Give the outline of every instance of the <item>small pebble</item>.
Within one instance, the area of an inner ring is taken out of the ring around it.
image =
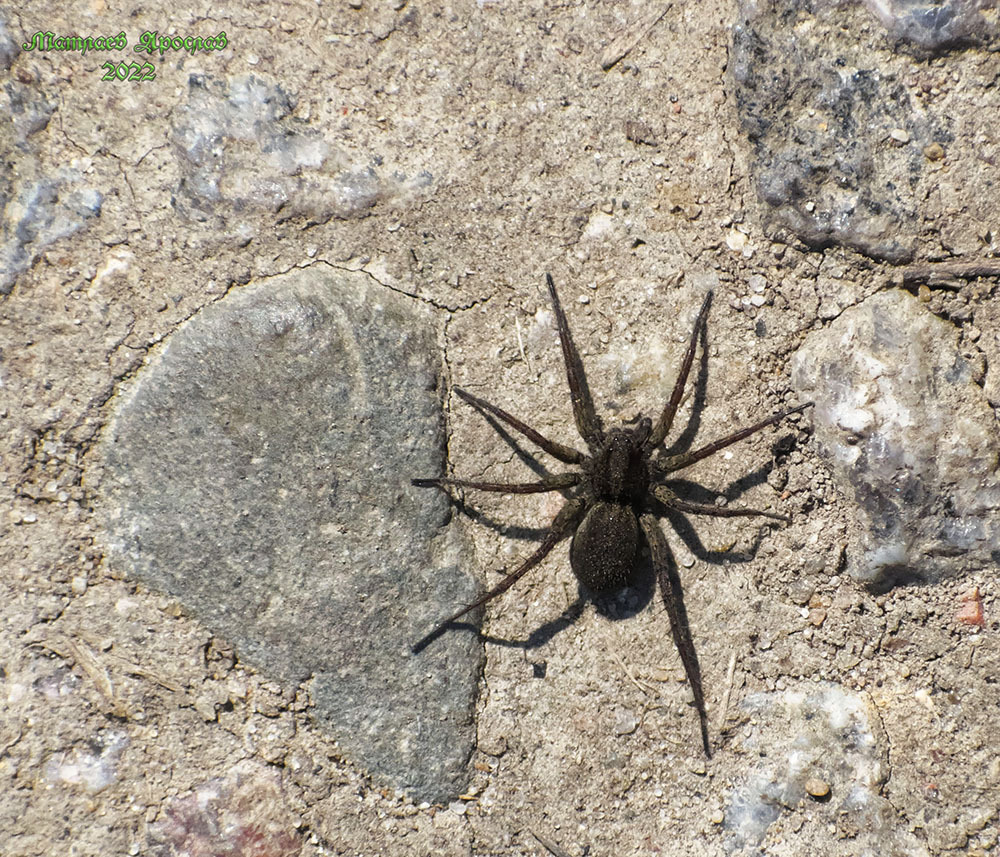
[[[746,235],[739,231],[734,229],[729,232],[726,238],[726,243],[729,249],[734,251],[741,252],[745,250],[747,245],[748,239]]]
[[[789,586],[788,595],[792,602],[799,605],[804,605],[808,603],[815,591],[815,584],[808,580],[800,579],[795,581]]]
[[[614,725],[614,730],[616,734],[621,735],[631,734],[636,730],[640,722],[640,718],[632,711],[625,709],[619,709],[616,713]]]
[[[890,131],[890,138],[900,144],[907,144],[910,140],[910,136],[905,129],[897,128]]]
[[[945,154],[944,149],[939,142],[934,142],[923,148],[923,154],[928,161],[938,161],[943,159]]]
[[[810,796],[816,799],[822,799],[827,797],[830,793],[830,787],[828,783],[818,778],[809,778],[805,784],[805,790]]]

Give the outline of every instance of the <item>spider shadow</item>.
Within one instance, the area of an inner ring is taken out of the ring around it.
[[[701,427],[701,416],[707,404],[708,372],[708,351],[707,324],[700,332],[700,344],[697,374],[694,380],[693,388],[692,403],[683,429],[670,445],[663,448],[660,456],[670,456],[683,453],[689,450],[693,444]]]
[[[705,546],[688,515],[671,509],[664,508],[657,511],[659,518],[667,520],[671,528],[689,551],[698,559],[708,564],[719,566],[728,563],[742,564],[752,561],[756,556],[767,534],[778,522],[763,523],[758,526],[750,543],[746,548],[737,551],[730,548],[721,550],[711,549]]]
[[[593,593],[578,582],[577,598],[565,608],[561,614],[538,627],[526,639],[514,640],[484,634],[474,623],[458,621],[447,625],[448,629],[465,629],[475,632],[484,643],[529,651],[543,646],[573,624],[583,613],[587,603],[592,603],[596,612],[612,622],[632,618],[647,607],[656,594],[657,576],[645,543],[636,563],[630,585],[611,593]],[[651,497],[650,508],[659,519],[668,521],[671,528],[695,557],[713,565],[749,562],[755,557],[772,523],[759,526],[750,544],[743,550],[711,550],[704,545],[688,515],[667,508]],[[702,416],[707,404],[709,365],[707,324],[700,331],[700,347],[691,401],[682,430],[669,445],[662,448],[659,456],[666,457],[681,454],[691,449],[702,426]],[[774,462],[769,462],[729,484],[723,492],[713,491],[689,480],[672,478],[664,483],[689,501],[712,505],[721,494],[729,502],[737,499],[748,490],[765,482]],[[538,541],[544,538],[550,529],[514,526],[501,522],[452,495],[451,499],[458,510],[473,520],[509,538]],[[526,466],[540,478],[550,473],[537,454],[527,449],[490,414],[476,408],[497,434]],[[678,577],[679,570],[672,550],[668,550],[668,575]],[[686,623],[686,613],[682,600],[679,608]]]
[[[773,462],[768,461],[752,471],[732,481],[723,490],[713,490],[689,479],[675,477],[656,484],[665,485],[683,499],[705,505],[715,505],[719,497],[724,498],[727,504],[737,500],[748,491],[765,483],[769,474],[773,469]],[[657,507],[656,514],[662,514]]]
[[[454,629],[463,628],[477,633],[482,642],[529,651],[542,647],[572,625],[583,613],[587,603],[591,603],[598,614],[610,621],[629,619],[646,609],[656,595],[657,575],[645,544],[636,562],[631,584],[613,592],[594,593],[578,582],[577,598],[557,617],[545,622],[524,639],[512,639],[483,634],[473,623],[455,622],[450,627]],[[714,550],[706,547],[689,515],[668,508],[651,497],[650,509],[660,521],[666,520],[673,531],[695,557],[710,565],[719,566],[729,563],[743,564],[754,559],[769,531],[777,522],[760,523],[750,543],[742,550]],[[669,480],[666,484],[682,490],[685,497],[695,502],[712,504],[720,493],[729,500],[736,499],[747,490],[764,482],[773,465],[769,462],[733,482],[722,492],[713,491],[688,480]],[[677,577],[680,573],[674,553],[668,546],[668,574]],[[686,609],[681,596],[680,608],[686,622]]]
[[[527,527],[514,525],[498,520],[465,501],[464,497],[449,492],[449,496],[456,509],[472,521],[505,537],[521,541],[540,541],[548,532],[548,527]],[[470,403],[481,415],[502,440],[508,445],[516,457],[540,479],[550,475],[551,471],[539,460],[537,455],[527,449],[493,417]],[[561,491],[562,495],[566,497],[566,491]]]
[[[506,648],[531,651],[542,647],[571,626],[582,616],[589,601],[597,613],[609,621],[616,622],[632,618],[647,608],[654,600],[657,588],[657,577],[648,549],[644,547],[636,563],[632,581],[629,585],[613,592],[596,593],[577,582],[577,597],[556,617],[545,622],[530,633],[526,639],[512,639],[483,633],[478,626],[470,622],[456,622],[447,627],[452,630],[464,629],[476,633],[482,642]],[[656,510],[657,517],[666,520],[691,553],[699,559],[711,565],[749,562],[755,557],[766,535],[769,524],[759,526],[749,546],[743,550],[711,550],[704,545],[687,515],[664,508]],[[680,573],[673,550],[668,550],[668,574],[676,576]],[[680,608],[686,622],[686,608],[681,597]]]
[[[614,592],[594,593],[577,581],[577,597],[556,617],[545,622],[534,630],[524,639],[511,639],[480,633],[480,641],[503,647],[529,651],[542,647],[575,623],[583,613],[588,603],[592,603],[596,612],[611,621],[620,621],[634,617],[648,606],[655,592],[656,578],[648,553],[644,552],[637,564],[632,581],[628,586]],[[470,623],[455,623],[452,627],[475,627]]]

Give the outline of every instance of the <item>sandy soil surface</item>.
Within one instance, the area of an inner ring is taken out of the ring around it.
[[[688,688],[658,600],[623,620],[588,607],[535,646],[513,645],[560,617],[577,595],[565,550],[488,609],[486,657],[468,789],[446,807],[394,792],[344,755],[310,720],[308,687],[284,687],[243,664],[230,644],[186,614],[183,604],[109,563],[88,469],[120,388],[185,320],[231,291],[307,264],[365,270],[387,287],[434,307],[447,379],[521,414],[547,436],[577,442],[542,276],[556,278],[601,412],[621,419],[656,411],[670,387],[703,289],[715,288],[701,437],[709,438],[794,403],[787,362],[809,331],[832,323],[839,311],[899,282],[899,270],[844,248],[813,249],[768,229],[728,70],[735,3],[353,2],[120,6],[96,1],[6,13],[3,198],[9,293],[0,296],[0,782],[0,851],[11,857],[57,854],[367,854],[518,855],[961,853],[996,852],[1000,790],[996,566],[931,585],[871,593],[845,574],[848,525],[857,513],[812,445],[808,418],[763,434],[692,470],[696,483],[793,516],[788,526],[698,518],[681,534],[669,530],[704,675],[716,754],[703,758]],[[945,59],[900,58],[901,78],[953,101],[961,132],[945,145],[938,190],[921,200],[912,235],[918,264],[952,254],[971,263],[995,251],[999,226],[984,175],[997,174],[995,125],[997,53]],[[869,774],[852,768],[869,815],[824,792],[763,800],[776,814],[761,836],[741,837],[731,814],[767,755],[759,701],[822,686],[844,691],[873,737]],[[988,381],[997,280],[961,280],[923,292],[929,310],[956,323],[962,351]],[[525,467],[476,413],[458,405],[448,416],[449,457],[456,474],[522,481]],[[460,517],[483,575],[526,554],[526,543]],[[128,36],[128,53],[22,50],[35,31]],[[552,498],[487,496],[478,506],[492,518],[537,528],[555,512]],[[182,37],[227,35],[223,50],[132,54],[144,31]],[[153,80],[102,80],[107,59],[155,65]]]

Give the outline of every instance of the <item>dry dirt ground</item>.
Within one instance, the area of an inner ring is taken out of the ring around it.
[[[783,808],[760,846],[769,854],[879,853],[991,853],[996,852],[1000,790],[996,572],[874,596],[842,573],[846,524],[854,514],[810,444],[807,417],[783,432],[796,438],[780,489],[756,479],[738,502],[779,506],[794,517],[787,527],[711,519],[692,522],[703,546],[745,559],[705,563],[672,534],[706,686],[716,754],[706,761],[664,613],[655,600],[628,621],[610,621],[591,609],[535,649],[489,644],[478,706],[478,743],[465,796],[448,807],[426,806],[375,784],[310,724],[307,689],[280,687],[254,672],[169,596],[149,591],[108,563],[88,486],[89,455],[114,405],[115,391],[184,320],[239,286],[311,263],[366,269],[383,284],[437,307],[447,378],[527,416],[547,436],[576,438],[543,288],[544,271],[556,277],[601,410],[624,417],[655,410],[672,380],[703,287],[714,286],[703,437],[723,432],[791,403],[787,358],[820,320],[817,282],[841,281],[844,307],[892,284],[893,270],[844,249],[811,250],[767,237],[727,71],[734,3],[391,2],[119,5],[97,0],[7,12],[6,91],[16,107],[4,128],[7,239],[29,248],[7,295],[0,296],[0,535],[0,852],[7,854],[350,854],[535,855],[721,854],[739,848],[723,818],[749,765],[739,737],[752,731],[742,700],[823,680],[856,694],[870,710],[883,766],[871,789],[885,798],[883,835],[852,829],[851,813],[806,797]],[[229,129],[217,152],[185,150],[193,93],[252,77],[288,96],[286,121],[315,134],[328,147],[321,170],[275,168],[252,127]],[[154,81],[101,81],[106,54],[21,50],[35,30],[100,35],[159,33],[228,37],[223,51],[154,54]],[[577,591],[563,549],[488,610],[486,633],[520,641],[563,612]],[[449,413],[450,459],[461,475],[523,480],[522,465],[474,412]],[[697,468],[694,479],[719,490],[774,460],[770,431]],[[553,513],[550,499],[486,497],[480,508],[515,525],[537,526]],[[526,545],[458,518],[474,540],[479,569],[512,563]],[[926,200],[925,224],[948,220],[951,233],[983,234],[984,224],[963,220],[960,181],[948,201]],[[254,196],[257,161],[276,174],[274,198]],[[960,619],[975,586],[986,616],[982,627]],[[964,288],[929,296],[932,311],[972,298]],[[58,187],[49,203],[22,194],[49,179]],[[762,307],[747,301],[755,274],[767,285]],[[958,140],[947,154],[958,170],[971,142]],[[917,260],[935,258],[929,225]],[[987,281],[974,300],[996,300]],[[996,87],[978,93],[986,111]],[[962,340],[975,360],[975,336]]]

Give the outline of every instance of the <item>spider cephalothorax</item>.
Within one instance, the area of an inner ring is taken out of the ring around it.
[[[786,521],[786,517],[761,510],[715,506],[684,500],[662,483],[663,478],[810,406],[811,402],[776,414],[692,451],[669,456],[658,454],[676,415],[710,305],[711,292],[705,295],[672,394],[655,424],[645,416],[628,425],[605,431],[594,407],[585,376],[551,277],[547,275],[547,284],[556,318],[577,429],[587,445],[588,454],[548,439],[507,412],[457,387],[455,392],[468,402],[514,428],[555,458],[580,469],[546,476],[535,482],[506,484],[443,478],[413,479],[413,484],[422,487],[459,487],[513,494],[565,491],[567,499],[538,548],[516,569],[474,603],[460,609],[436,627],[413,647],[415,652],[421,650],[463,615],[502,594],[549,553],[560,540],[571,533],[570,564],[579,581],[592,592],[620,590],[631,582],[643,541],[648,545],[676,645],[692,689],[699,716],[705,754],[710,755],[706,713],[699,666],[686,617],[679,577],[669,558],[669,548],[656,519],[666,509],[718,517],[761,516]]]

